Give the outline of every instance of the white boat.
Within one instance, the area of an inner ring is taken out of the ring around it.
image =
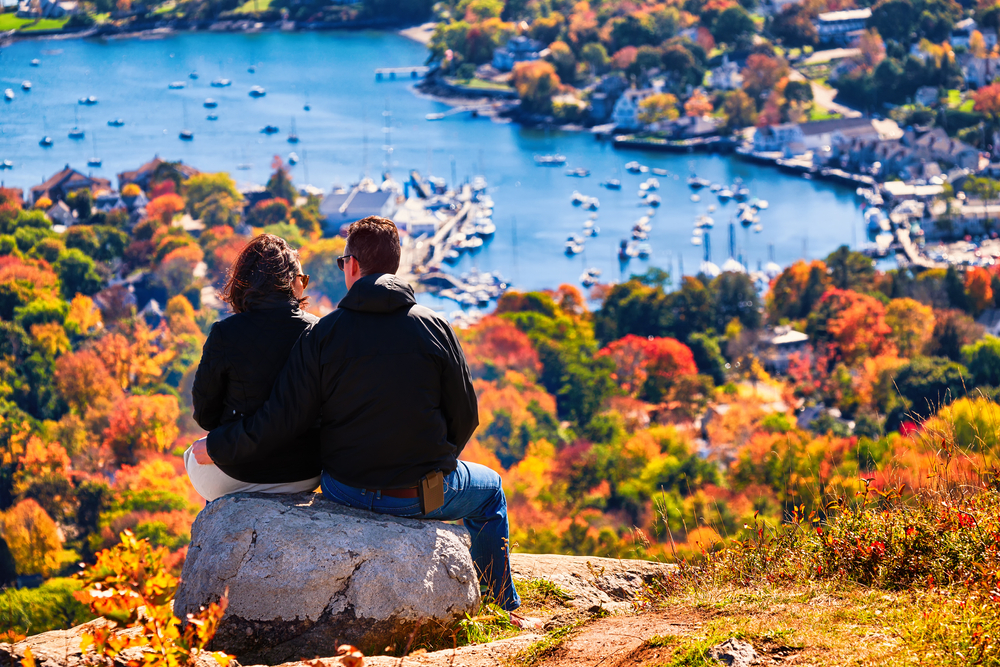
[[[595,237],[599,235],[600,231],[599,227],[595,225],[584,230],[584,235],[591,237]]]
[[[621,181],[617,179],[610,179],[602,183],[601,185],[610,190],[621,190]]]
[[[451,263],[455,263],[460,259],[461,255],[460,251],[454,248],[450,248],[444,253],[443,257],[444,261]]]
[[[702,245],[703,241],[702,237],[700,236],[692,236],[691,240],[691,244],[697,246],[698,246]]]
[[[266,95],[266,91],[262,86],[256,85],[250,88],[249,94],[251,97],[258,98],[262,97]]]
[[[189,73],[189,78],[193,80],[197,80],[199,77],[199,75],[197,71],[193,71]]]
[[[4,159],[0,164],[0,169],[13,169],[14,167],[12,160],[8,159]]]
[[[39,141],[39,145],[43,147],[51,147],[54,142],[50,136],[45,136]]]
[[[461,245],[465,250],[475,251],[483,246],[483,239],[477,236],[473,236],[467,238]]]
[[[756,202],[756,207],[760,210],[765,210],[769,207],[769,202],[766,200],[761,199]]]
[[[656,190],[660,188],[660,183],[658,179],[651,177],[645,181],[645,186],[646,184],[648,190]]]
[[[571,202],[574,206],[578,206],[583,204],[588,198],[577,191],[573,191],[571,198]]]
[[[581,177],[590,177],[590,171],[584,168],[578,168],[566,169],[566,176]]]
[[[660,196],[655,194],[651,194],[646,198],[646,202],[651,206],[656,207],[660,206],[661,202]]]
[[[10,101],[14,99],[15,95],[13,90],[9,88],[5,89],[4,94],[5,100]]]
[[[589,197],[583,206],[588,210],[595,211],[599,209],[600,205],[598,198],[594,197]]]
[[[760,233],[763,231],[763,227],[761,223],[757,223],[753,225],[752,230],[755,233]]]
[[[293,165],[297,164],[299,161],[299,156],[294,152],[290,152],[287,159],[288,164]]]
[[[625,165],[625,169],[631,173],[640,173],[641,169],[641,165],[636,161],[631,161]]]
[[[536,165],[543,166],[561,166],[565,164],[567,159],[563,154],[549,154],[547,155],[535,155],[534,158]]]
[[[636,241],[621,240],[618,254],[619,260],[625,262],[634,257],[638,256],[638,245]]]
[[[92,95],[90,96],[83,97],[78,100],[78,104],[90,106],[97,104],[98,102],[97,98]]]
[[[224,78],[219,78],[212,81],[210,85],[213,87],[227,87],[231,85],[232,81],[228,79]]]
[[[247,170],[252,169],[253,165],[252,163],[243,162],[238,164],[236,168],[239,170]]]
[[[101,167],[103,162],[101,158],[97,157],[90,157],[87,162],[88,166],[93,167]]]
[[[475,224],[475,233],[481,237],[488,237],[493,236],[496,232],[496,226],[490,220],[484,220]]]
[[[35,58],[37,59],[32,59],[29,64],[33,67],[39,67],[41,63],[40,59]]]
[[[168,89],[176,90],[186,88],[186,82],[182,81],[174,81],[168,84]]]
[[[69,131],[68,135],[70,139],[83,139],[85,136],[85,131],[78,127],[74,127]]]
[[[179,136],[180,140],[189,141],[193,140],[194,136],[193,131],[186,129],[180,131]]]
[[[125,124],[123,119],[117,118],[118,119],[109,120],[107,124],[112,127],[121,127]]]
[[[32,83],[28,80],[24,80],[21,85],[21,88],[25,91],[30,91],[32,88]]]
[[[652,248],[649,243],[640,243],[638,247],[638,257],[641,259],[648,259],[651,254]]]
[[[214,121],[218,120],[219,116],[215,113],[211,113],[206,116],[206,119],[210,121]]]
[[[591,287],[597,284],[599,277],[601,274],[601,270],[596,268],[588,268],[580,275],[580,282],[586,287]]]
[[[660,168],[652,168],[651,171],[654,175],[666,177],[670,175],[670,173],[668,170]]]
[[[727,188],[723,188],[718,191],[717,196],[720,201],[724,203],[730,200],[733,195],[732,191]]]
[[[691,196],[690,194],[690,200],[695,203],[700,202],[701,198],[700,195],[696,194],[692,194]]]
[[[218,107],[218,102],[212,98],[206,98],[202,105],[206,108],[213,109]]]
[[[692,189],[700,189],[709,186],[710,182],[706,179],[702,178],[693,175],[687,179],[687,185]]]

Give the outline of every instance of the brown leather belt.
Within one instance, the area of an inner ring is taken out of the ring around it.
[[[415,486],[410,488],[402,489],[391,489],[373,490],[377,493],[381,492],[381,495],[396,498],[406,499],[419,497],[418,489]]]

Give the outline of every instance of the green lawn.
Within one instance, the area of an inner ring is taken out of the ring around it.
[[[511,90],[510,86],[476,78],[471,79],[453,79],[450,81],[457,85],[470,89],[493,90],[499,90],[504,91]]]
[[[947,105],[953,108],[958,107],[962,104],[962,100],[961,91],[956,89],[949,89],[947,92]]]
[[[40,19],[36,22],[30,25],[25,26],[20,29],[24,32],[42,30],[57,30],[62,29],[69,20],[69,16],[59,19]]]
[[[816,121],[840,118],[840,114],[830,112],[826,109],[815,105],[810,109],[809,118],[810,121]]]
[[[4,13],[0,15],[0,31],[7,31],[20,28],[25,24],[31,22],[31,19],[18,17],[13,13]]]
[[[238,7],[234,12],[241,14],[251,13],[264,11],[268,9],[271,3],[271,0],[249,0]]]

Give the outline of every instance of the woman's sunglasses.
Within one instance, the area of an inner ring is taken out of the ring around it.
[[[341,256],[337,258],[337,265],[340,270],[343,271],[345,270],[345,260],[356,256],[352,255],[348,254],[348,255]]]
[[[299,276],[298,277],[302,279],[302,289],[304,290],[306,289],[308,285],[310,280],[310,276],[306,274],[299,274]]]

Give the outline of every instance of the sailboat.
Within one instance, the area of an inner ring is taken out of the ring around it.
[[[85,136],[85,132],[79,127],[78,110],[75,110],[75,125],[70,131],[68,135],[70,139],[83,139]]]
[[[87,162],[88,166],[93,167],[102,167],[102,159],[99,157],[97,157],[96,140],[96,135],[92,134],[93,147],[94,151],[93,152],[94,156],[89,158]]]
[[[306,96],[306,102],[303,108],[306,112],[311,110],[311,105],[309,99],[309,94],[307,91]]]
[[[43,137],[39,142],[39,145],[46,148],[52,146],[54,142],[51,137],[47,135],[47,121],[43,114],[43,130],[46,133]]]
[[[299,143],[299,138],[296,132],[295,120],[293,116],[291,123],[291,130],[286,140],[290,143]]]
[[[192,130],[188,129],[182,129],[179,134],[179,139],[186,141],[190,141],[194,139],[194,134]],[[188,125],[186,111],[186,105],[183,106],[184,124],[185,128]]]

